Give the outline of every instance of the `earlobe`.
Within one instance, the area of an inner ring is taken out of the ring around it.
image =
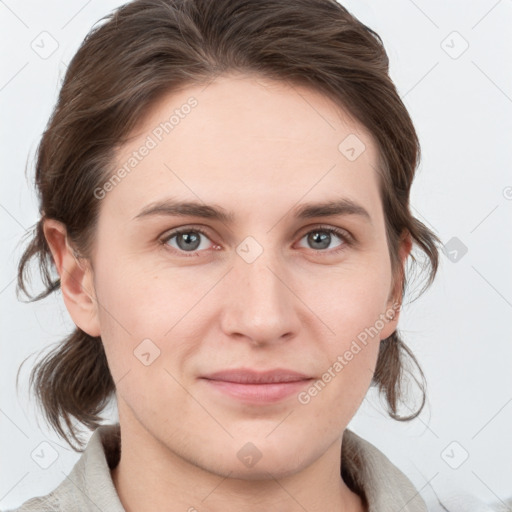
[[[78,327],[91,336],[95,337],[100,335],[97,301],[93,284],[92,270],[87,260],[79,256],[72,247],[68,238],[66,228],[62,223],[53,219],[45,219],[43,227],[44,234],[51,251],[56,268],[60,278],[62,295],[67,309],[73,321]]]

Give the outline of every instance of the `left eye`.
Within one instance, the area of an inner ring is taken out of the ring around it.
[[[319,228],[310,231],[303,236],[302,239],[306,238],[308,243],[312,244],[314,247],[315,243],[317,246],[312,248],[322,250],[328,248],[332,240],[333,235],[343,241],[335,247],[344,246],[348,244],[348,236],[344,234],[338,230],[333,228]],[[341,250],[342,249],[336,249],[334,252]]]

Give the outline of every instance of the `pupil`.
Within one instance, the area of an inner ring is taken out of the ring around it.
[[[181,249],[188,250],[186,249],[192,250],[196,249],[199,245],[199,238],[200,237],[195,234],[190,235],[190,231],[189,233],[182,233],[178,238],[178,246],[179,244]],[[181,248],[180,240],[184,240],[185,242],[185,246]]]
[[[310,235],[311,240],[315,243],[319,242],[321,246],[320,248],[327,248],[329,245],[330,239],[330,235],[329,233],[321,232],[314,232],[314,233]]]

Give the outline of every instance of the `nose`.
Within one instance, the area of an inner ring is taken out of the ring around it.
[[[226,301],[223,305],[221,313],[221,325],[224,332],[229,336],[244,339],[258,345],[280,342],[291,338],[297,334],[299,329],[299,312],[297,308],[301,307],[301,301],[294,295],[292,278],[289,271],[285,270],[285,265],[269,250],[265,250],[253,261],[237,254],[234,259],[234,266],[228,275],[228,280],[223,284],[229,288],[225,293]]]

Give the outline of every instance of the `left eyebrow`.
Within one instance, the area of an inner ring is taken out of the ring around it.
[[[365,208],[359,204],[348,198],[342,198],[337,200],[320,203],[304,203],[294,210],[296,217],[300,219],[307,219],[319,217],[340,216],[354,215],[359,216],[370,224],[372,224],[371,216]]]
[[[208,205],[193,201],[178,201],[171,198],[165,200],[149,204],[140,211],[132,220],[138,220],[150,216],[156,216],[160,215],[171,216],[190,216],[216,220],[229,224],[234,222],[235,216],[233,212],[229,212],[217,205]],[[319,203],[307,203],[300,205],[292,211],[293,215],[299,219],[308,219],[320,217],[341,216],[353,215],[359,216],[371,224],[372,224],[371,216],[365,208],[348,198],[341,198],[341,199]]]

